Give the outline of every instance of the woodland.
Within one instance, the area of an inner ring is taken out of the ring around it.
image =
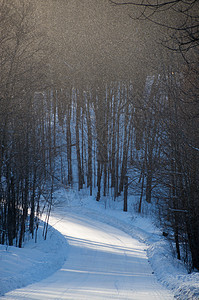
[[[111,193],[113,201],[117,201],[117,197],[124,194],[124,211],[128,210],[127,193],[138,195],[137,212],[142,213],[143,202],[154,207],[154,212],[159,220],[165,235],[169,234],[175,244],[177,258],[184,261],[190,270],[199,269],[199,98],[198,56],[199,52],[199,28],[198,1],[190,0],[154,1],[129,1],[125,2],[115,1],[50,1],[0,0],[0,244],[14,245],[21,248],[27,231],[36,240],[41,215],[45,212],[47,225],[53,201],[53,193],[59,185],[66,188],[89,189],[91,195],[95,194],[97,202]],[[48,229],[46,224],[43,235],[45,239]]]

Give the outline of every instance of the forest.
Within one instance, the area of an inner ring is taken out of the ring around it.
[[[124,211],[128,211],[127,192],[138,196],[137,212],[142,213],[143,203],[147,203],[153,207],[166,236],[169,233],[175,243],[177,259],[183,260],[190,270],[199,269],[199,116],[199,78],[198,74],[199,28],[198,1],[160,1],[160,4],[152,5],[148,1],[136,6],[140,1],[131,2],[107,1],[94,5],[93,1],[83,1],[80,5],[77,0],[70,7],[70,1],[50,1],[0,0],[0,244],[14,245],[21,248],[26,232],[37,240],[37,231],[41,215],[45,212],[47,224],[53,201],[53,192],[60,185],[66,188],[89,189],[91,195],[95,195],[97,201],[110,194],[115,202],[118,196],[124,195]],[[166,25],[162,16],[168,13],[171,17]],[[160,31],[161,42],[156,45],[155,36]],[[148,32],[151,31],[147,47],[142,46],[147,43]],[[137,25],[137,36],[132,33]],[[44,229],[44,239],[47,233],[47,225]],[[121,37],[123,45],[119,48]]]

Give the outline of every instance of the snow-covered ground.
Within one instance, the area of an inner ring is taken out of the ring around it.
[[[114,202],[109,198],[104,201],[96,202],[94,197],[88,197],[86,189],[80,193],[70,190],[62,190],[55,191],[54,198],[55,204],[51,215],[47,241],[43,241],[41,227],[36,245],[33,240],[26,241],[23,249],[12,247],[0,246],[0,294],[3,299],[147,299],[173,299],[174,295],[178,299],[199,299],[199,273],[188,274],[182,263],[173,256],[172,246],[157,228],[150,219],[131,212],[126,213],[122,212],[122,202],[118,201]],[[14,289],[13,292],[2,295]]]

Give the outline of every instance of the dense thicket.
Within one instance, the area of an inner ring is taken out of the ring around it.
[[[50,95],[35,93],[45,89],[47,83],[46,68],[45,70],[46,57],[45,52],[47,46],[42,35],[38,30],[34,18],[34,7],[32,3],[27,1],[8,1],[0,0],[0,72],[1,76],[0,87],[0,243],[7,243],[10,245],[16,244],[21,248],[25,232],[29,229],[32,235],[37,222],[35,218],[39,216],[40,208],[40,198],[44,188],[43,184],[49,177],[46,170],[51,166],[52,155],[51,145],[53,137],[51,135],[51,110]]]
[[[163,0],[154,2],[152,1],[113,1],[109,1],[117,7],[128,7],[132,18],[134,18],[147,24],[154,24],[165,33],[160,42],[168,49],[168,58],[164,63],[166,72],[160,72],[164,74],[164,79],[166,90],[166,111],[161,107],[161,123],[164,122],[164,127],[161,131],[161,138],[167,159],[166,162],[159,164],[162,179],[164,180],[167,187],[164,199],[161,189],[159,197],[161,200],[165,227],[171,226],[173,231],[179,260],[182,256],[189,262],[188,252],[191,251],[192,261],[192,267],[199,269],[199,259],[197,253],[199,249],[199,227],[198,218],[199,214],[198,199],[198,176],[197,172],[198,166],[198,113],[199,109],[198,102],[198,78],[199,24],[199,10],[198,1],[183,1],[179,0],[169,1]],[[181,56],[186,67],[182,63],[177,67],[173,60],[174,53]],[[151,169],[150,174],[157,176]],[[149,176],[149,187],[151,182],[151,176]],[[141,12],[137,15],[137,8]],[[146,200],[148,197],[148,193],[146,193]],[[150,168],[154,165],[150,163]],[[161,169],[164,165],[165,170]],[[146,182],[146,187],[148,186],[148,182]]]

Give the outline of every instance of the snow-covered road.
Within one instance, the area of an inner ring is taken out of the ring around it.
[[[75,212],[67,212],[54,214],[51,218],[51,224],[65,236],[68,242],[67,250],[68,254],[67,259],[61,269],[49,277],[39,282],[20,289],[15,290],[6,294],[2,299],[73,299],[94,299],[132,299],[141,300],[155,299],[159,300],[164,299],[173,299],[173,295],[160,284],[158,283],[147,259],[146,250],[146,245],[138,241],[122,231],[111,226],[95,220],[84,215],[80,215]]]

